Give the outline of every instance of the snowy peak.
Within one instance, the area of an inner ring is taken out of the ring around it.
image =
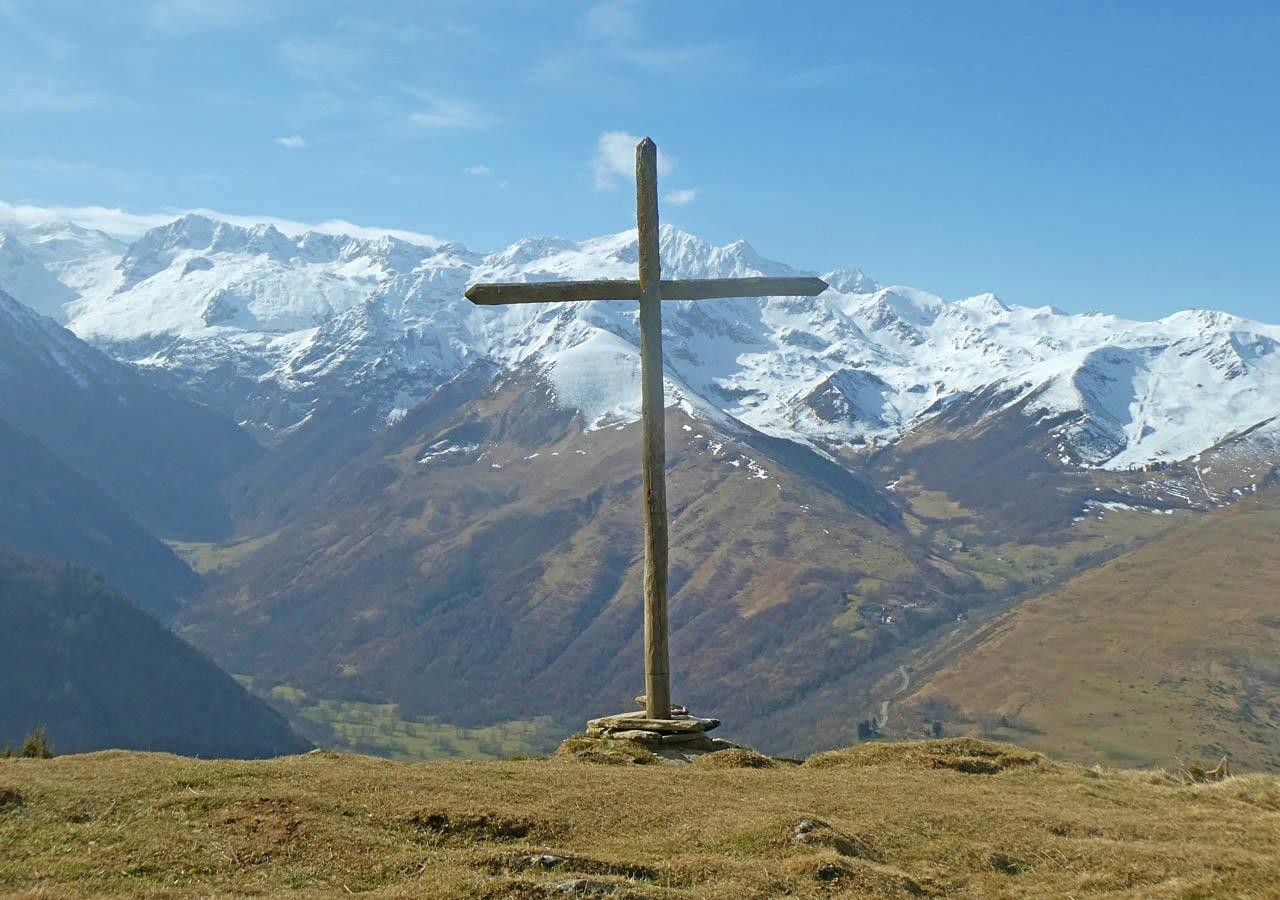
[[[841,369],[823,381],[803,398],[803,405],[818,419],[827,424],[865,423],[878,428],[901,425],[900,415],[893,402],[897,392],[894,387],[872,372],[856,369]]]
[[[834,291],[847,294],[858,294],[873,293],[879,290],[880,286],[864,272],[860,268],[851,267],[836,270],[826,273],[822,277]]]
[[[985,316],[999,318],[1010,312],[1010,307],[1006,306],[994,293],[984,293],[957,301],[955,306],[959,308]]]
[[[602,278],[635,278],[638,259],[638,239],[634,229],[584,241],[575,241],[559,237],[527,238],[485,258],[475,280],[533,280],[538,277],[563,279]],[[670,225],[661,225],[658,238],[664,278],[692,278],[778,276],[796,274],[795,270],[783,264],[763,258],[747,242],[739,241],[720,247]]]
[[[178,260],[207,259],[215,255],[245,259],[254,258],[281,266],[297,267],[320,264],[357,264],[377,267],[388,273],[408,273],[432,251],[389,236],[366,240],[307,231],[295,238],[287,236],[270,223],[243,227],[191,213],[168,225],[151,229],[125,250],[120,262],[123,279],[117,290],[124,291],[170,267]]]
[[[190,214],[149,232],[127,247],[100,233],[65,224],[13,230],[0,237],[0,286],[127,361],[170,369],[208,401],[225,404],[237,419],[274,432],[302,421],[316,404],[339,392],[388,412],[405,410],[432,388],[478,362],[495,373],[531,367],[552,379],[555,402],[577,410],[588,424],[631,419],[638,411],[636,315],[633,303],[578,303],[478,308],[462,297],[469,282],[636,278],[637,240],[634,229],[580,241],[559,237],[529,237],[486,256],[455,243],[421,244],[399,240],[313,232],[286,234],[270,224],[243,226]],[[664,346],[670,396],[713,415],[815,446],[891,442],[948,404],[974,397],[1001,398],[1058,433],[1067,459],[1079,464],[1113,467],[1187,456],[1280,413],[1280,328],[1208,310],[1190,310],[1150,323],[1007,304],[991,292],[952,301],[911,287],[879,285],[858,268],[840,268],[824,276],[831,288],[819,297],[705,301],[664,304]],[[793,275],[798,270],[764,257],[743,241],[719,246],[665,224],[659,234],[664,277],[711,278]]]
[[[59,316],[63,307],[77,298],[78,294],[49,271],[38,254],[12,233],[0,231],[0,288],[14,296],[23,298],[33,307],[46,314]]]

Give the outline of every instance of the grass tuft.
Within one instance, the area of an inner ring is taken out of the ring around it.
[[[986,741],[968,737],[959,737],[937,740],[895,743],[871,742],[848,748],[815,754],[804,762],[804,767],[822,769],[893,765],[932,769],[947,769],[967,774],[996,775],[1010,770],[1028,767],[1045,768],[1051,765],[1043,754],[1008,744]]]
[[[653,765],[660,762],[660,758],[642,745],[630,741],[593,738],[580,734],[569,737],[561,743],[555,754],[555,758],[607,765]]]
[[[747,748],[733,748],[706,754],[695,759],[692,764],[701,768],[718,769],[770,769],[778,767],[778,763],[769,757]]]

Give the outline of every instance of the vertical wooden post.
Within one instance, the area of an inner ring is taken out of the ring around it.
[[[645,547],[644,606],[646,715],[651,719],[667,719],[671,714],[667,608],[668,570],[668,526],[665,490],[665,413],[661,323],[661,301],[656,146],[647,136],[636,147],[636,177],[640,296],[639,304],[643,445],[643,481],[645,500]]]

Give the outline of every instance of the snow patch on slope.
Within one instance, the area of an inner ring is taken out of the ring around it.
[[[16,286],[21,300],[58,316],[77,333],[129,361],[171,370],[202,395],[231,405],[238,420],[276,431],[296,425],[325,398],[344,393],[379,406],[389,421],[433,387],[482,362],[499,371],[534,366],[550,378],[553,401],[580,412],[589,427],[633,420],[639,413],[638,337],[634,304],[598,302],[475,308],[461,296],[468,282],[635,277],[637,248],[634,230],[581,241],[555,237],[528,238],[486,256],[457,245],[309,232],[286,234],[268,223],[246,227],[192,214],[148,232],[127,247],[98,232],[57,224],[8,229],[0,249],[0,287]],[[989,293],[952,301],[907,286],[881,286],[857,268],[829,272],[830,290],[819,297],[665,303],[663,309],[668,401],[730,425],[736,422],[815,446],[890,442],[947,404],[981,393],[1015,405],[1057,432],[1067,463],[1118,468],[1191,455],[1280,412],[1280,328],[1220,313],[1192,310],[1149,323],[1012,305]],[[665,225],[659,236],[665,276],[691,278],[797,274],[793,268],[764,258],[743,241],[719,247]]]

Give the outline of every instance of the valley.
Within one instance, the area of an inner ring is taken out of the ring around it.
[[[631,232],[578,242],[536,237],[487,255],[453,244],[282,231],[186,215],[127,244],[67,223],[6,229],[0,290],[26,292],[0,304],[0,345],[14,348],[0,367],[0,424],[32,435],[51,454],[136,524],[118,527],[103,572],[321,744],[415,759],[545,753],[590,714],[631,708],[640,673],[639,394],[634,312],[624,304],[590,303],[502,310],[472,308],[460,295],[469,281],[609,277],[634,266]],[[797,756],[855,741],[863,721],[907,737],[942,728],[1024,739],[998,723],[1031,721],[1009,697],[936,686],[1012,621],[1169,541],[1185,540],[1210,570],[1229,554],[1213,524],[1234,509],[1270,502],[1280,458],[1280,327],[1196,310],[1148,323],[1008,305],[989,294],[953,301],[842,269],[824,275],[834,289],[817,298],[672,303],[665,323],[672,562],[672,645],[677,701],[724,719],[731,736],[770,753]],[[1253,766],[1273,769],[1276,714],[1258,680],[1229,677],[1213,689],[1249,696],[1254,731],[1234,730],[1234,712],[1198,693],[1196,729],[1222,736],[1177,752],[1222,748]],[[796,274],[739,242],[721,248],[664,227],[663,266],[682,278]],[[1078,759],[1173,764],[1168,731],[1139,722],[1126,737],[1086,747],[1059,720],[1037,725],[1047,749]],[[1161,602],[1189,643],[1166,677],[1188,678],[1222,653],[1215,632],[1196,629],[1197,608]],[[1274,582],[1257,573],[1204,595],[1208,609],[1232,608],[1233,591],[1257,589],[1259,609],[1277,601]],[[1048,679],[1080,649],[1055,631],[1036,642],[1039,674]],[[14,520],[5,540],[61,559],[88,539],[39,544],[28,520]],[[132,527],[149,562],[112,567]],[[1280,661],[1263,642],[1248,666],[1263,674]],[[1143,640],[1115,619],[1121,652]],[[1273,553],[1274,533],[1262,533],[1257,554]]]

